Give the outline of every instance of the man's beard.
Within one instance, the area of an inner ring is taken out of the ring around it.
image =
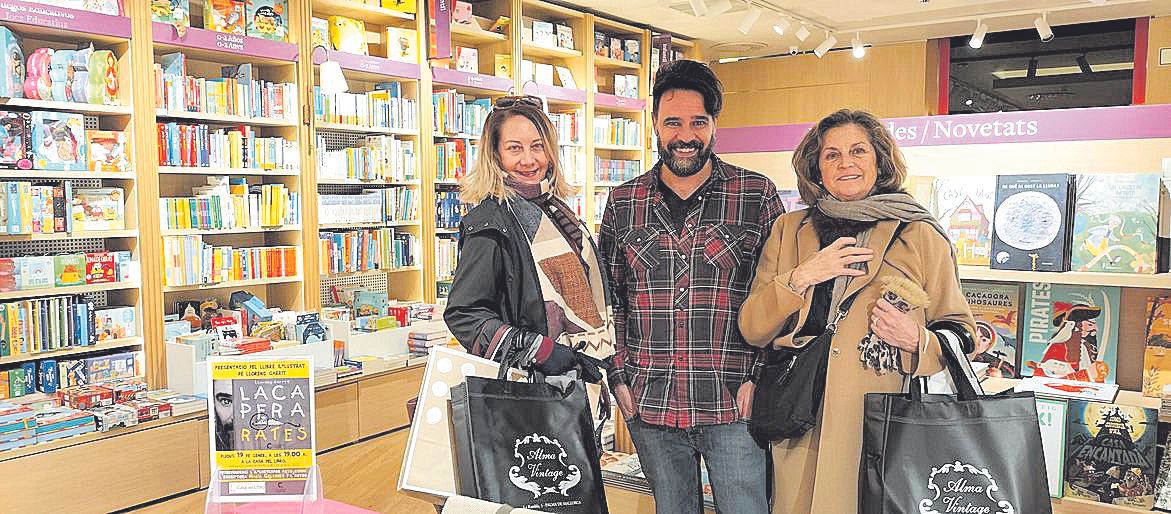
[[[1082,343],[1088,350],[1090,354],[1091,360],[1099,360],[1098,353],[1098,341],[1095,333],[1081,336]]]
[[[660,150],[665,166],[675,175],[679,177],[688,177],[696,174],[703,168],[710,158],[715,139],[714,135],[707,145],[697,140],[688,142],[672,142],[664,148],[660,143]],[[697,150],[696,154],[692,157],[673,158],[672,150],[692,148]]]

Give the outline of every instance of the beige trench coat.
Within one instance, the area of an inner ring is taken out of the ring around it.
[[[857,511],[857,490],[863,418],[863,397],[866,392],[896,392],[902,388],[902,376],[895,372],[880,376],[861,366],[857,344],[868,332],[871,311],[880,294],[883,276],[903,276],[921,285],[931,298],[931,306],[911,312],[918,321],[950,319],[963,323],[975,334],[971,311],[961,291],[950,252],[950,243],[927,223],[915,222],[907,225],[887,252],[897,221],[882,221],[873,229],[867,246],[875,251],[875,259],[868,263],[868,275],[855,277],[846,292],[861,291],[833,339],[820,424],[801,438],[773,444],[776,498],[772,512],[785,514],[822,513],[849,514]],[[788,287],[793,269],[819,251],[819,239],[802,210],[781,216],[775,223],[760,258],[751,292],[740,311],[738,323],[746,340],[754,346],[795,346],[793,337],[808,316],[813,290],[812,286],[801,296]],[[937,337],[923,328],[918,355],[902,352],[902,369],[920,376],[928,376],[943,369]]]

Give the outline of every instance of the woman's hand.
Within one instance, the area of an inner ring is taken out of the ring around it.
[[[851,264],[868,262],[873,259],[874,251],[870,248],[854,246],[858,239],[851,237],[843,237],[838,239],[796,268],[791,275],[790,284],[796,291],[803,292],[810,287],[835,278],[839,276],[859,276],[866,275],[865,271],[848,267]]]
[[[918,353],[920,339],[923,328],[917,321],[908,314],[901,311],[883,299],[878,299],[872,312],[870,328],[873,333],[889,345],[911,353]]]

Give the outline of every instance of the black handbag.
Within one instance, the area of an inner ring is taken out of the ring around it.
[[[941,348],[957,395],[924,394],[926,379],[917,378],[908,393],[870,393],[865,396],[862,447],[859,466],[858,513],[878,514],[970,512],[1048,514],[1052,512],[1035,401],[1032,392],[1014,393],[1010,390],[997,395],[984,396],[957,340],[950,337],[941,337]]]
[[[838,323],[844,318],[857,293],[842,302],[834,319],[821,334],[801,348],[783,348],[767,351],[764,364],[755,379],[751,418],[748,423],[749,432],[762,448],[768,448],[769,442],[800,437],[816,425],[824,396],[829,353]]]
[[[450,407],[458,494],[512,506],[556,513],[589,514],[604,514],[608,513],[593,425],[584,381],[575,380],[563,391],[539,379],[536,383],[507,380],[509,354],[505,356],[496,379],[468,377],[466,382],[452,388]]]
[[[749,432],[761,448],[768,448],[769,442],[801,437],[817,424],[825,392],[829,353],[838,324],[844,319],[860,290],[852,295],[841,301],[837,312],[822,334],[799,349],[787,347],[765,350],[764,363],[754,378],[755,386],[752,403],[752,415],[748,423]],[[906,223],[900,223],[892,234],[891,245],[897,239]]]

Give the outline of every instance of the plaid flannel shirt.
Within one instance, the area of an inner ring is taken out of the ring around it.
[[[784,210],[773,183],[763,175],[730,165],[713,156],[712,178],[694,194],[700,195],[687,214],[683,228],[676,229],[658,186],[660,162],[651,171],[612,190],[605,209],[599,247],[611,275],[617,351],[610,374],[612,382],[629,384],[639,417],[646,423],[683,428],[732,422],[739,419],[735,397],[738,387],[750,378],[757,361],[757,350],[745,343],[737,324],[737,314],[749,291],[759,254],[776,219]]]

